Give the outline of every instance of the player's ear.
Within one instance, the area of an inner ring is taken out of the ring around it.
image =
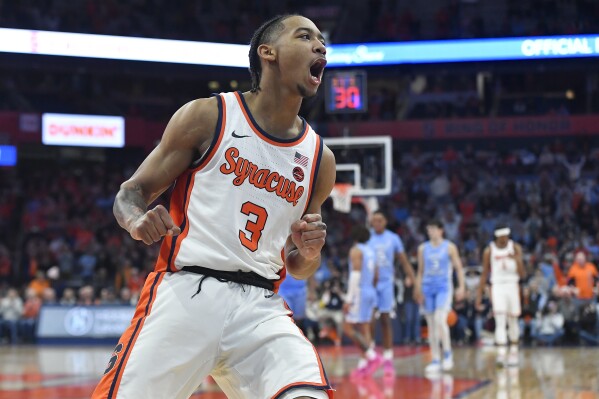
[[[270,62],[274,62],[276,58],[276,51],[273,46],[272,46],[268,44],[262,44],[258,47],[257,52],[258,50],[258,55],[263,59]]]

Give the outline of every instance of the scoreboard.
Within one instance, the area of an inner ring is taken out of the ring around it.
[[[352,71],[336,71],[328,72],[326,76],[325,87],[325,108],[328,113],[359,113],[367,111],[367,84],[366,80],[367,78],[366,71],[360,70]]]

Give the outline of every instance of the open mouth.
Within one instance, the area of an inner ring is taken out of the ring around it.
[[[318,58],[311,64],[310,69],[310,73],[312,82],[317,85],[321,83],[323,72],[327,62],[324,58]]]

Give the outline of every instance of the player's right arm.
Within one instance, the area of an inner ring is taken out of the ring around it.
[[[415,283],[414,292],[414,298],[416,302],[421,304],[423,303],[422,288],[422,283],[424,268],[424,261],[423,254],[424,246],[422,243],[418,248],[417,258],[418,260],[418,268],[417,275]]]
[[[146,208],[175,181],[191,164],[196,154],[206,152],[213,137],[218,117],[218,110],[216,98],[197,100],[187,103],[174,114],[167,126],[159,144],[145,159],[130,179],[126,181],[121,185],[113,207],[113,212],[120,226],[129,232],[132,238],[142,241],[148,245],[158,241],[165,235],[175,235],[180,233],[180,228],[175,225],[167,210],[161,204],[150,210]]]
[[[490,248],[488,245],[483,252],[483,260],[482,265],[483,269],[481,275],[477,292],[476,300],[475,305],[478,310],[482,302],[482,298],[484,290],[486,286],[489,273],[490,269]]]

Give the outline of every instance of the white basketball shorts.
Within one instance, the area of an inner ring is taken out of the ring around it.
[[[518,317],[521,313],[521,308],[519,287],[518,283],[497,283],[492,285],[491,290],[492,307],[495,314],[505,314],[508,316]]]
[[[202,275],[186,272],[171,273],[151,273],[145,283],[132,323],[122,336],[111,357],[104,375],[92,396],[95,399],[188,399],[207,376],[211,375],[229,399],[263,399],[296,397],[295,392],[314,392],[306,396],[334,398],[316,349],[304,336],[291,317],[291,313],[281,297],[266,289],[229,282],[220,282],[210,276],[204,280],[200,292],[192,298],[198,289]]]

